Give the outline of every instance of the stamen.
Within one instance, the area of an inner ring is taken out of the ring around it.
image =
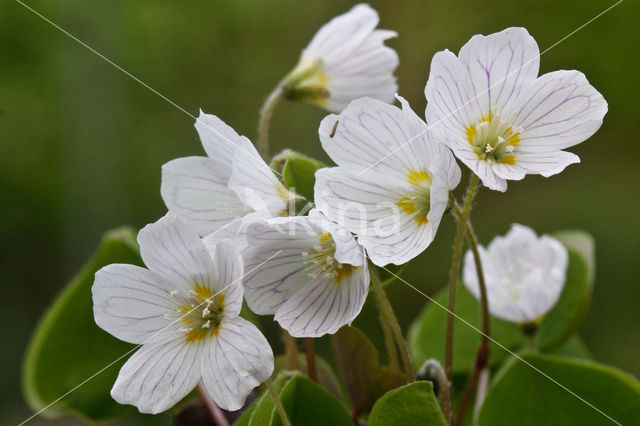
[[[178,294],[178,290],[176,289],[169,291],[169,295],[172,297],[174,297]]]
[[[211,321],[209,320],[207,320],[202,326],[201,328],[206,329],[208,329],[211,325]]]

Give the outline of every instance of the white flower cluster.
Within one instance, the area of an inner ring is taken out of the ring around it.
[[[247,139],[213,115],[201,113],[195,124],[207,156],[180,158],[163,165],[161,195],[170,213],[140,231],[138,239],[146,269],[130,265],[111,265],[97,272],[93,292],[96,324],[118,338],[142,346],[122,368],[111,394],[118,402],[136,405],[141,412],[157,413],[172,407],[201,381],[214,401],[225,410],[241,409],[249,392],[273,373],[273,352],[259,329],[239,316],[243,298],[256,314],[273,314],[276,321],[294,337],[316,337],[335,332],[358,315],[368,294],[370,260],[374,265],[404,264],[424,251],[432,242],[461,173],[456,156],[491,188],[505,191],[507,179],[520,179],[529,172],[550,176],[579,159],[561,150],[585,140],[598,129],[606,110],[606,102],[578,71],[561,71],[537,77],[539,52],[534,39],[522,28],[511,28],[489,36],[474,36],[455,57],[449,50],[435,54],[426,88],[426,123],[400,98],[401,108],[392,105],[397,88],[393,71],[398,63],[397,54],[382,43],[396,33],[377,29],[378,15],[369,6],[359,5],[321,27],[284,83],[287,97],[317,104],[339,114],[327,116],[318,127],[322,146],[337,166],[317,171],[313,209],[306,215],[296,215],[292,207],[302,198],[285,187]],[[510,321],[532,320],[544,314],[555,301],[563,284],[566,254],[557,243],[546,241],[539,251],[529,231],[516,227],[512,232],[531,246],[516,253],[496,242],[481,254],[486,265],[490,300]],[[546,298],[535,310],[526,307],[526,296],[544,294]],[[466,265],[465,278],[472,291],[478,293],[471,265]],[[521,302],[504,308],[512,292]],[[527,261],[514,260],[521,253]]]

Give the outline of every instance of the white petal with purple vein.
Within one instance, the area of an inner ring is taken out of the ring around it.
[[[233,411],[241,409],[247,396],[255,388],[270,377],[273,371],[273,353],[266,339],[254,325],[240,317],[224,321],[217,336],[207,341],[207,346],[202,357],[202,380],[209,394],[219,407],[226,410]]]
[[[132,355],[120,370],[118,377],[111,391],[111,395],[118,403],[135,405],[141,413],[147,413],[156,414],[167,410],[177,403],[195,387],[201,376],[201,354],[203,341],[186,344],[182,334],[176,333],[174,338],[145,344]]]

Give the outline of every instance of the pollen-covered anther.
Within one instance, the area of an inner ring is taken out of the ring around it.
[[[178,290],[176,289],[169,291],[169,295],[172,297],[174,297],[178,294]]]

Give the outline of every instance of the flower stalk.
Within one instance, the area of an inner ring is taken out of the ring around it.
[[[413,378],[413,373],[411,361],[408,352],[408,348],[398,321],[390,302],[384,290],[380,281],[379,276],[373,265],[371,265],[371,282],[376,298],[377,305],[380,312],[380,318],[382,323],[386,323],[388,327],[383,324],[383,331],[388,332],[390,330],[401,356],[403,362],[406,379],[410,382]]]
[[[471,209],[473,200],[478,187],[479,177],[472,172],[466,192],[462,209],[459,215],[455,216],[458,220],[454,242],[452,259],[449,276],[448,314],[446,330],[445,351],[445,369],[450,387],[452,377],[453,351],[453,335],[454,323],[455,301],[457,285],[465,232]],[[442,408],[449,426],[453,424],[453,414],[451,400]]]
[[[198,389],[200,393],[202,399],[210,415],[213,422],[216,426],[229,426],[229,423],[218,405],[213,401],[209,395],[202,381],[198,382]]]
[[[489,338],[490,334],[490,322],[489,307],[486,286],[478,246],[478,242],[472,226],[470,220],[466,221],[466,230],[467,240],[471,249],[476,267],[480,292],[480,296],[482,319],[482,337],[477,352],[474,369],[469,378],[465,387],[456,418],[456,425],[463,425],[466,410],[476,389],[480,392],[479,385],[480,387],[479,379],[483,371],[487,369],[490,352]],[[461,211],[458,205],[455,205],[455,214],[460,215]]]
[[[291,426],[291,423],[288,417],[281,400],[271,378],[264,381],[268,391],[274,403],[274,405],[277,411],[284,426]]]
[[[289,367],[292,370],[301,371],[301,368],[299,358],[299,354],[295,338],[290,335],[284,328],[281,328],[282,336],[282,340],[284,345]]]
[[[307,375],[310,380],[316,383],[318,382],[318,377],[315,352],[315,347],[313,338],[307,338],[304,338],[306,358],[307,368]]]
[[[269,95],[265,101],[261,109],[258,127],[258,134],[257,149],[261,156],[265,161],[269,160],[270,153],[269,136],[271,117],[279,101],[283,98],[284,92],[282,86],[278,85]]]

